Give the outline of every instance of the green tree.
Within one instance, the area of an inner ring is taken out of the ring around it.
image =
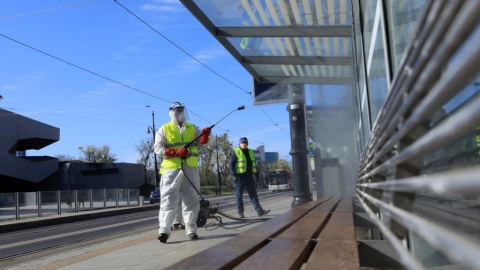
[[[205,147],[199,151],[199,167],[200,171],[201,185],[205,186],[218,185],[217,162],[217,152],[218,154],[218,167],[222,181],[222,185],[224,186],[228,183],[229,175],[229,162],[230,154],[233,150],[232,146],[228,138],[228,134],[224,133],[223,135],[217,136],[212,135],[210,138],[209,143],[205,145]]]
[[[212,184],[215,178],[214,167],[215,162],[214,157],[214,149],[215,145],[211,137],[209,141],[202,149],[200,149],[198,154],[199,164],[200,178],[200,182],[201,186],[208,186]]]
[[[230,175],[230,171],[229,166],[230,156],[233,150],[233,146],[231,142],[229,141],[227,132],[223,134],[217,138],[218,140],[218,151],[219,169],[222,180],[222,185],[225,186],[232,186],[233,184],[233,180]],[[218,182],[218,178],[217,176],[217,180]]]
[[[93,163],[114,163],[117,159],[115,154],[111,153],[110,148],[110,146],[106,145],[101,146],[103,147],[97,147],[93,145],[89,145],[85,147],[81,146],[78,148],[81,153],[81,157],[80,158],[88,162]]]
[[[279,170],[291,171],[292,170],[289,163],[287,159],[279,159],[273,163],[272,164],[269,168],[270,171]]]
[[[69,161],[74,160],[76,159],[72,156],[65,154],[58,154],[54,156],[59,159],[60,162],[65,161]]]
[[[135,147],[136,150],[139,154],[139,158],[137,159],[137,163],[142,165],[144,166],[145,178],[145,182],[150,183],[155,181],[155,172],[149,174],[148,171],[153,170],[155,170],[154,165],[154,156],[153,143],[153,139],[141,139],[137,145]]]

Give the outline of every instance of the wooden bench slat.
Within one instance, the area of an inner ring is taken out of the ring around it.
[[[331,212],[338,202],[340,200],[337,198],[332,198],[334,199],[325,202],[321,204],[317,207],[312,210],[314,212]]]
[[[283,214],[282,214],[262,223],[257,226],[246,231],[236,236],[239,237],[271,238],[276,236],[282,232],[287,228],[300,219],[305,213],[300,212],[289,211]]]
[[[359,261],[357,243],[355,239],[319,239],[312,253],[307,262],[305,269],[309,270],[316,269],[335,269],[340,270],[359,269],[360,265]]]
[[[344,197],[340,202],[337,207],[336,206],[335,212],[353,212],[353,206],[352,197]]]
[[[275,238],[268,244],[237,266],[235,269],[299,269],[308,254],[312,242],[306,239],[290,238]]]
[[[347,212],[333,212],[328,222],[325,227],[320,234],[318,238],[344,239],[349,239],[347,238],[354,239],[355,237],[354,232],[353,217],[353,213]]]
[[[295,223],[289,228],[279,235],[278,234],[277,238],[294,238],[309,239],[313,238],[314,234],[320,230],[324,225],[329,214],[330,213],[324,212],[311,212],[305,216]]]
[[[333,197],[324,197],[326,198],[322,198],[315,200],[317,201],[311,201],[300,205],[290,210],[300,211],[304,211],[307,212],[312,210],[317,207],[317,206],[330,200],[332,200]]]
[[[261,238],[252,238],[234,237],[220,244],[213,246],[184,260],[170,266],[166,269],[176,270],[183,269],[231,269],[236,265],[237,265],[247,257],[253,254],[268,242],[268,240]]]
[[[351,198],[330,197],[318,201],[314,201],[303,204],[258,225],[218,245],[211,247],[172,266],[167,269],[233,269],[279,269],[303,269],[303,263],[308,260],[305,269],[359,269],[359,265],[357,242],[354,235],[353,216],[353,204]],[[313,239],[320,230],[316,245]]]
[[[284,231],[300,219],[310,211],[320,205],[321,205],[332,198],[330,197],[319,200],[308,202],[288,211],[281,215],[275,217],[237,236],[238,237],[255,237],[272,238],[276,236]]]

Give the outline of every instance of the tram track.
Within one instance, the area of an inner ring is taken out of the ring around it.
[[[94,245],[117,240],[124,238],[132,237],[137,234],[146,233],[150,231],[155,231],[158,227],[158,210],[148,210],[140,212],[81,221],[31,229],[0,234],[0,270],[13,265],[23,262],[38,259],[52,255]],[[228,195],[219,197],[210,197],[205,199],[210,200],[212,207],[218,207],[220,211],[227,211],[235,208],[235,196]],[[261,192],[261,201],[273,200],[279,197],[284,197],[288,194],[277,193]],[[247,201],[248,197],[243,199]]]

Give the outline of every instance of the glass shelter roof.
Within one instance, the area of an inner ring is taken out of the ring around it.
[[[265,83],[341,84],[352,84],[353,61],[352,52],[352,12],[351,1],[345,0],[180,0],[190,11],[244,67],[258,82]]]

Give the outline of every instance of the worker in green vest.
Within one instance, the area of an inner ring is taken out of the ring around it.
[[[170,107],[169,114],[171,121],[165,124],[156,132],[155,137],[154,149],[156,154],[164,157],[161,164],[162,179],[160,185],[160,191],[161,197],[159,215],[159,229],[158,240],[162,243],[166,243],[171,234],[171,230],[180,201],[183,203],[182,212],[186,233],[191,240],[198,239],[196,222],[200,208],[199,198],[200,182],[200,178],[198,164],[198,147],[208,142],[211,129],[207,127],[201,131],[194,125],[187,122],[184,107],[181,103],[175,102]],[[195,139],[200,138],[187,148],[183,147]]]
[[[235,184],[236,204],[239,218],[245,218],[244,212],[243,193],[246,188],[253,206],[258,216],[262,216],[268,214],[271,210],[265,210],[261,207],[255,187],[255,182],[253,176],[254,173],[258,179],[258,174],[255,157],[253,151],[248,148],[248,140],[245,136],[239,139],[239,147],[235,148],[230,157],[230,172],[235,178]]]

